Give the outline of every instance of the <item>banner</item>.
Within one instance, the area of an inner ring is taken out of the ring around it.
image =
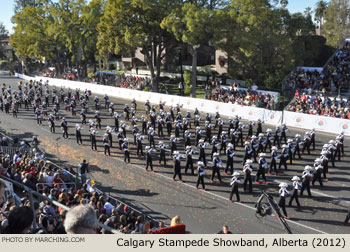
[[[318,131],[320,131],[334,134],[338,134],[343,131],[345,135],[350,135],[350,120],[323,116],[313,115],[301,113],[292,112],[288,111],[284,111],[284,118],[283,122],[288,126],[296,127],[310,130],[314,128]]]

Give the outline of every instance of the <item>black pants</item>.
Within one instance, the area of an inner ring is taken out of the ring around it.
[[[142,148],[142,144],[138,144],[137,147],[137,155],[139,155],[139,153],[143,156],[144,155],[143,152]]]
[[[221,180],[220,169],[220,168],[215,166],[212,168],[212,174],[211,179],[213,182],[215,175],[216,173],[220,182],[223,180]]]
[[[194,174],[193,159],[191,158],[187,158],[185,169],[185,172],[186,174],[189,167],[191,168],[191,173]]]
[[[63,138],[68,138],[68,134],[67,129],[64,129],[63,136]]]
[[[278,148],[280,148],[280,137],[279,136],[275,136],[274,138],[273,145],[276,145],[276,141],[277,143]]]
[[[272,145],[270,140],[267,140],[266,143],[264,150],[264,152],[266,152],[268,145],[271,152],[271,149]]]
[[[153,172],[153,167],[152,158],[147,158],[146,165],[146,170],[148,170],[149,165],[150,167]]]
[[[305,141],[302,151],[304,154],[305,149],[307,149],[309,156],[310,154],[310,143],[306,143]]]
[[[249,181],[249,190],[250,194],[252,191],[252,179],[251,175],[247,176],[246,174],[244,181],[244,182],[243,186],[245,192],[246,190],[247,184]]]
[[[182,179],[181,170],[179,169],[175,169],[174,171],[173,178],[175,181],[176,175],[178,175],[180,182]]]
[[[309,197],[313,196],[311,195],[310,184],[310,180],[307,180],[302,183],[302,187],[300,192],[300,196],[302,196],[305,189],[307,189],[308,195]]]
[[[236,142],[236,145],[238,145],[239,141],[241,141],[241,145],[243,148],[243,135],[239,134]]]
[[[294,188],[293,193],[291,197],[289,202],[289,206],[293,205],[292,204],[292,200],[293,202],[294,198],[298,206],[300,206],[300,203],[298,197],[298,191],[299,190],[295,189]]]
[[[285,168],[286,171],[287,169],[287,158],[284,157],[282,153],[280,160],[279,166],[279,170],[283,164]]]
[[[110,157],[110,149],[109,145],[104,145],[104,153],[106,156],[107,152]]]
[[[92,139],[91,142],[91,148],[92,150],[96,150],[97,151],[96,139]]]
[[[282,209],[284,216],[288,216],[286,211],[285,204],[285,197],[283,197],[281,196],[278,203],[278,206]]]
[[[256,182],[260,182],[259,181],[261,175],[263,179],[266,183],[267,180],[266,179],[265,173],[265,169],[263,168],[261,169],[259,169],[256,175]]]
[[[124,151],[124,161],[125,163],[127,159],[129,164],[130,162],[130,155],[129,151]]]
[[[77,145],[78,144],[82,144],[82,139],[81,134],[76,134]]]
[[[207,164],[206,158],[205,154],[200,154],[198,161],[202,161],[206,167]]]
[[[230,168],[230,173],[232,176],[233,172],[233,160],[228,159],[226,163],[225,173],[227,173],[229,168]]]
[[[233,194],[236,194],[237,201],[239,202],[240,200],[240,198],[238,190],[238,185],[233,185],[230,193],[230,198],[228,199],[232,200]]]
[[[55,133],[55,126],[53,124],[50,128],[50,132],[53,133]]]
[[[161,151],[160,153],[159,164],[160,164],[162,160],[164,161],[164,165],[166,165],[166,158],[165,151]]]
[[[122,150],[122,148],[123,140],[121,138],[118,142],[119,144],[120,150]]]
[[[202,175],[198,175],[196,186],[197,189],[200,183],[201,183],[203,189],[205,189],[204,179],[204,175],[200,176]]]
[[[316,171],[313,178],[312,183],[313,187],[314,185],[316,180],[317,180],[322,188],[323,184],[321,176],[321,171]]]
[[[299,159],[301,159],[300,150],[300,148],[298,144],[297,144],[294,151],[293,156],[294,159],[296,155],[297,152],[298,154]]]

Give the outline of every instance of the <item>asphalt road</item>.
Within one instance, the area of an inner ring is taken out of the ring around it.
[[[195,189],[197,175],[183,174],[184,183],[172,181],[173,167],[168,155],[167,167],[158,165],[158,152],[153,156],[154,172],[145,172],[145,158],[136,156],[135,146],[131,143],[131,164],[124,164],[123,159],[123,153],[117,148],[116,135],[113,135],[112,157],[104,156],[102,140],[104,128],[108,125],[113,126],[114,122],[106,109],[100,109],[102,116],[102,129],[97,137],[98,143],[98,152],[91,151],[88,132],[88,126],[83,126],[83,146],[76,145],[74,124],[81,122],[79,116],[74,117],[64,111],[69,127],[69,139],[64,139],[56,121],[56,134],[51,134],[46,119],[42,126],[38,125],[31,108],[28,112],[21,108],[17,119],[0,111],[0,127],[18,135],[22,138],[31,139],[33,135],[38,136],[42,148],[54,158],[63,161],[67,166],[76,165],[85,157],[90,163],[91,174],[97,182],[98,188],[113,196],[118,198],[157,220],[163,220],[168,224],[173,216],[179,215],[182,222],[186,224],[189,231],[193,233],[215,233],[219,231],[223,224],[227,224],[233,233],[284,233],[283,228],[275,217],[255,218],[255,204],[262,190],[270,192],[278,202],[278,184],[283,181],[291,184],[290,178],[295,175],[301,176],[304,166],[313,164],[314,159],[318,157],[323,144],[336,136],[317,132],[316,139],[316,150],[309,155],[303,155],[303,160],[295,160],[293,165],[289,165],[287,170],[282,169],[280,176],[268,176],[269,185],[253,185],[253,193],[243,193],[240,185],[240,190],[242,203],[232,203],[228,201],[231,176],[226,176],[221,172],[224,183],[208,183],[212,168],[208,167],[206,177],[206,191]],[[346,153],[341,162],[336,162],[336,168],[330,168],[329,181],[324,183],[324,187],[320,187],[317,182],[312,191],[313,197],[309,198],[305,196],[300,198],[302,208],[287,207],[288,214],[291,218],[288,223],[293,233],[349,233],[350,229],[342,224],[350,204],[349,189],[349,149],[347,145],[348,137],[345,141],[345,149]],[[235,171],[242,171],[243,148],[238,147],[234,161]],[[116,104],[115,108],[120,114],[125,103],[130,103],[130,101],[109,97]],[[18,79],[5,77],[0,80],[12,85],[13,90],[17,89]],[[290,129],[287,136],[293,136],[297,133],[304,135],[304,130]],[[144,104],[138,104],[138,110],[137,117],[144,113]],[[88,119],[93,117],[94,110],[89,110]],[[275,129],[270,125],[263,125],[264,133],[268,127]],[[128,129],[128,139],[133,140],[131,133]],[[184,149],[183,142],[178,147],[179,151]],[[253,180],[257,169],[255,162],[253,176]],[[90,99],[89,108],[93,108],[92,99]],[[144,145],[149,142],[145,138]],[[267,154],[267,161],[271,156]],[[167,137],[161,140],[168,141]],[[183,160],[182,167],[186,164]],[[156,143],[160,140],[156,137]],[[227,123],[224,130],[227,130]]]

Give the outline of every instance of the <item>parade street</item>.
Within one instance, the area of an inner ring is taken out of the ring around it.
[[[229,201],[231,175],[225,175],[222,169],[223,183],[209,183],[211,172],[211,165],[209,164],[205,174],[206,191],[196,189],[197,174],[184,173],[185,160],[181,162],[183,182],[173,181],[173,162],[170,158],[170,151],[167,155],[167,165],[158,165],[159,152],[153,153],[153,168],[154,172],[145,170],[146,161],[144,157],[138,157],[131,132],[130,122],[125,121],[128,126],[127,133],[131,148],[131,164],[123,163],[123,152],[119,150],[117,135],[113,132],[113,146],[111,150],[111,156],[104,156],[102,139],[106,126],[114,127],[114,120],[102,103],[100,111],[102,118],[102,128],[96,136],[98,152],[90,150],[89,125],[82,125],[83,145],[77,145],[75,137],[75,125],[81,122],[79,115],[72,117],[70,112],[61,107],[60,113],[64,114],[69,126],[69,139],[63,139],[59,124],[60,120],[56,122],[56,134],[51,133],[45,116],[42,125],[38,125],[32,107],[27,112],[23,107],[19,109],[18,118],[14,118],[11,114],[0,113],[0,126],[14,137],[31,140],[33,136],[37,136],[40,142],[39,147],[46,152],[48,157],[55,161],[62,163],[64,167],[76,167],[84,158],[90,163],[89,170],[98,187],[107,194],[117,198],[156,220],[163,220],[168,225],[171,218],[178,215],[190,233],[217,233],[224,224],[228,225],[232,233],[248,234],[263,233],[284,233],[284,229],[275,217],[257,218],[255,214],[255,204],[263,189],[275,197],[276,203],[278,199],[279,182],[285,182],[289,184],[288,190],[292,191],[292,176],[301,176],[305,165],[313,165],[315,159],[319,157],[323,144],[335,139],[336,135],[327,134],[316,132],[316,148],[309,156],[306,151],[301,160],[296,157],[292,165],[288,165],[288,170],[281,168],[281,174],[272,176],[266,173],[269,184],[253,184],[253,193],[243,192],[242,185],[238,186],[242,203]],[[291,219],[287,221],[293,233],[349,233],[349,227],[343,225],[343,221],[350,206],[349,188],[350,184],[349,177],[349,139],[345,137],[345,154],[340,161],[336,161],[334,169],[330,164],[328,177],[329,181],[324,182],[322,188],[316,181],[315,186],[311,188],[312,198],[307,197],[307,192],[300,198],[301,207],[286,207],[288,215]],[[242,164],[244,149],[238,145],[234,159],[234,170],[242,173]],[[112,94],[108,94],[116,109],[121,115],[125,103],[131,105],[131,101],[113,98]],[[12,86],[12,91],[17,89],[19,79],[2,77],[1,81]],[[288,138],[294,138],[295,134],[299,134],[303,137],[306,130],[290,129],[287,133]],[[95,111],[93,101],[94,93],[90,99],[87,120],[92,118]],[[136,117],[140,118],[145,112],[144,104],[138,103]],[[183,154],[185,148],[183,138],[178,145],[178,150]],[[275,130],[275,126],[263,124],[263,133],[268,128]],[[257,163],[253,163],[253,182],[258,167]],[[161,140],[169,145],[169,136],[164,136]],[[221,118],[225,121],[224,130],[228,129],[228,118]],[[208,160],[210,160],[211,145],[206,151]],[[270,151],[266,152],[266,160],[270,163]],[[225,164],[226,157],[222,153],[221,158]],[[148,145],[147,136],[142,145]],[[195,170],[197,166],[197,155],[195,155]],[[156,146],[159,141],[159,137],[155,136]],[[201,112],[201,117],[205,119],[205,113]],[[194,136],[194,125],[190,130]],[[247,134],[247,129],[244,129],[244,138]],[[181,110],[183,116],[188,112]],[[102,102],[104,96],[98,96]],[[169,108],[165,107],[165,112],[169,112]],[[200,126],[204,127],[204,119]]]

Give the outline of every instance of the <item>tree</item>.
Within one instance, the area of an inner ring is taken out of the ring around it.
[[[36,2],[35,0],[14,0],[14,12],[15,14],[20,13],[23,9],[28,7],[31,6],[35,6]]]
[[[0,40],[2,40],[8,37],[9,32],[7,30],[5,26],[1,21],[0,23]]]
[[[323,33],[327,40],[327,44],[337,48],[341,43],[343,43],[345,39],[350,37],[350,2],[347,0],[331,0],[325,12],[324,17]]]
[[[320,24],[319,25],[320,31],[322,31],[322,27],[324,19],[324,16],[328,3],[325,1],[322,0],[316,3],[315,16],[315,21]]]
[[[198,49],[212,38],[213,34],[215,12],[213,10],[216,6],[206,6],[206,2],[200,1],[190,1],[185,3],[174,10],[162,21],[161,26],[162,28],[166,29],[174,35],[178,41],[185,43],[191,46],[192,54],[192,77],[191,82],[192,86],[191,91],[191,96],[196,97],[197,68]]]
[[[122,54],[134,53],[137,48],[141,48],[141,52],[145,55],[147,65],[151,74],[152,91],[157,91],[159,82],[161,62],[166,56],[165,46],[169,35],[160,25],[163,19],[178,3],[178,1],[160,0],[109,0],[106,4],[105,10],[97,29],[99,33],[97,46],[101,56],[106,59],[109,53]]]

